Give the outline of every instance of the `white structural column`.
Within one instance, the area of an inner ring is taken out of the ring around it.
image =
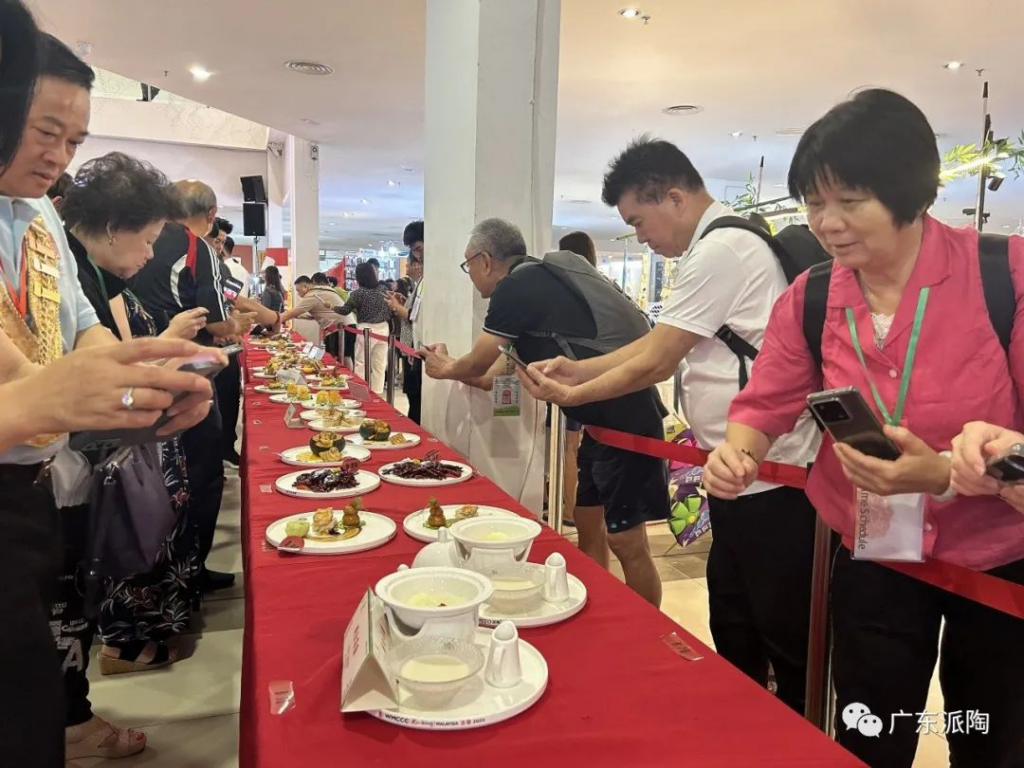
[[[285,147],[288,136],[271,130],[267,153],[267,230],[266,247],[284,247],[283,218],[284,207],[286,203],[287,171],[285,160]]]
[[[291,236],[289,253],[292,277],[304,274],[309,275],[319,270],[319,149],[316,143],[288,135],[285,147],[285,175],[290,211]]]
[[[446,342],[452,355],[466,354],[482,327],[487,307],[459,267],[471,228],[482,219],[499,216],[519,225],[533,254],[543,254],[550,244],[553,200],[560,0],[427,0],[426,43],[425,279],[421,337],[427,342]],[[542,509],[544,442],[544,406],[525,396],[520,417],[493,417],[490,393],[424,378],[423,424],[449,445],[466,455],[477,468],[534,511]]]

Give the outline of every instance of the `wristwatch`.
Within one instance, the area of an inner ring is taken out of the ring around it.
[[[952,480],[950,480],[950,485],[944,493],[939,495],[931,494],[933,500],[940,503],[950,502],[957,494],[952,485]],[[952,451],[942,451],[939,455],[951,461],[952,457]]]

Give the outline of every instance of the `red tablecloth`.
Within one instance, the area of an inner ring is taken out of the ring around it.
[[[526,713],[499,725],[466,732],[426,732],[403,729],[364,715],[342,715],[339,711],[342,637],[346,624],[367,587],[412,558],[422,545],[403,533],[400,521],[410,512],[424,507],[431,494],[442,503],[491,504],[529,514],[486,478],[478,477],[460,485],[426,491],[385,484],[364,498],[366,509],[387,515],[399,523],[397,538],[379,549],[347,556],[322,557],[281,555],[264,544],[264,529],[280,517],[312,509],[309,501],[282,496],[271,489],[274,479],[293,470],[277,460],[276,452],[305,443],[312,432],[288,429],[283,422],[284,407],[253,391],[247,375],[242,480],[243,545],[246,595],[239,763],[244,767],[399,765],[448,768],[473,764],[503,766],[524,761],[527,765],[648,766],[857,766],[861,763],[599,567],[546,527],[530,557],[539,562],[554,550],[564,554],[571,572],[583,580],[590,592],[587,607],[573,619],[552,627],[523,630],[522,636],[541,651],[550,666],[550,685],[541,700]],[[364,467],[372,471],[389,462],[437,447],[446,459],[459,456],[377,398],[365,407],[370,416],[389,419],[395,428],[419,433],[425,441],[412,450],[375,452]],[[292,680],[297,706],[280,716],[270,712],[269,682]],[[705,658],[693,663],[675,654],[660,638],[675,630]],[[259,350],[248,350],[246,370],[267,359]]]

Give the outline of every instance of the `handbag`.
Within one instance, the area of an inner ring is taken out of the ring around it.
[[[177,517],[168,494],[161,465],[159,444],[151,443],[123,447],[93,469],[90,499],[90,517],[86,548],[85,576],[86,606],[97,607],[105,579],[119,579],[152,571],[158,563],[164,543],[175,527]]]

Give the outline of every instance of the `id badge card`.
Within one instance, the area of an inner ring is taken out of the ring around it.
[[[520,383],[517,375],[497,375],[493,379],[492,397],[493,401],[493,415],[502,417],[519,416],[521,403]]]
[[[925,496],[921,494],[901,494],[890,496],[880,496],[857,488],[855,492],[855,534],[852,555],[854,559],[880,561],[923,562],[925,503]]]

